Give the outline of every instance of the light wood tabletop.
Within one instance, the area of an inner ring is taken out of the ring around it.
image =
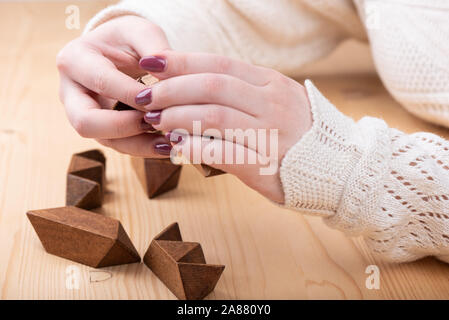
[[[388,264],[373,256],[360,238],[350,239],[340,232],[330,229],[318,218],[279,208],[229,174],[205,179],[191,165],[184,168],[178,188],[153,200],[147,199],[130,164],[129,157],[101,147],[94,141],[82,138],[70,127],[58,97],[58,78],[54,58],[63,45],[80,34],[82,30],[68,30],[65,26],[65,7],[71,3],[80,7],[82,27],[95,12],[106,6],[108,1],[51,2],[0,3],[0,295],[2,299],[175,299],[170,292],[144,264],[135,264],[99,269],[93,269],[46,253],[25,214],[29,210],[63,206],[65,201],[66,170],[73,153],[93,148],[102,148],[107,156],[107,193],[103,207],[95,212],[120,219],[139,253],[143,255],[155,235],[170,223],[178,221],[185,240],[201,242],[208,263],[227,265],[210,299],[394,299],[449,298],[449,266],[432,258],[405,264]],[[426,123],[410,115],[391,98],[375,75],[330,76],[312,78],[321,91],[346,114],[358,119],[365,115],[383,118],[392,126],[408,132],[427,131],[449,137],[449,131]],[[376,265],[380,272],[380,289],[367,289],[367,266]],[[79,288],[67,285],[67,279],[79,272]]]

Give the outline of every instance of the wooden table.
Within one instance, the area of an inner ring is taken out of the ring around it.
[[[201,242],[208,262],[227,265],[215,291],[208,297],[212,299],[358,299],[449,298],[449,266],[430,258],[407,264],[386,264],[372,256],[361,239],[351,239],[339,232],[330,229],[318,218],[304,216],[299,213],[278,208],[230,175],[205,179],[190,166],[184,169],[178,189],[154,200],[146,198],[127,157],[110,150],[105,150],[107,158],[108,193],[103,208],[97,212],[120,219],[140,253],[144,253],[154,235],[171,222],[178,221],[185,239]],[[80,6],[83,25],[95,12],[106,5],[106,1],[0,3],[0,276],[0,298],[5,299],[174,299],[172,295],[143,263],[102,269],[99,274],[93,269],[47,254],[43,248],[25,215],[26,210],[64,206],[66,170],[72,153],[99,146],[93,141],[80,138],[69,125],[58,97],[58,77],[55,68],[55,55],[66,42],[80,34],[80,30],[65,29],[65,6],[75,3]],[[410,115],[391,99],[375,75],[314,78],[319,88],[345,113],[357,119],[365,115],[383,117],[390,125],[408,132],[426,130],[449,137],[449,131],[425,123]],[[368,265],[378,265],[380,272],[380,290],[370,290],[365,287]],[[80,271],[80,289],[66,288],[67,272],[71,272],[70,265]]]

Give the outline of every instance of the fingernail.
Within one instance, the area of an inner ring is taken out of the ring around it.
[[[171,141],[171,132],[170,131],[166,133],[165,132],[165,137],[170,143]]]
[[[139,105],[143,105],[150,104],[152,101],[152,92],[151,88],[147,88],[139,92],[135,98],[135,103]]]
[[[146,122],[150,124],[159,124],[161,119],[161,110],[154,110],[156,111],[151,111],[146,113],[144,116],[145,123]]]
[[[171,142],[174,143],[178,143],[182,141],[183,139],[182,135],[176,133],[168,132],[165,135],[166,139]]]
[[[162,72],[165,70],[166,66],[166,61],[164,58],[155,56],[146,56],[148,57],[143,57],[139,62],[140,67],[145,70],[152,72]]]
[[[171,152],[172,146],[170,144],[164,143],[159,143],[161,144],[156,144],[154,147],[155,152],[161,155],[170,155],[170,150]]]
[[[141,125],[141,129],[144,131],[156,131],[154,127],[150,124],[146,122],[143,120],[142,119]]]

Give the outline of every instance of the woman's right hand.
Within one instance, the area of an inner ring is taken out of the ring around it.
[[[65,107],[68,118],[73,127],[82,137],[93,138],[104,145],[119,150],[124,146],[129,151],[137,155],[145,148],[148,157],[148,149],[157,150],[157,145],[167,144],[167,140],[163,136],[147,133],[152,128],[143,119],[142,106],[142,101],[136,101],[136,96],[147,87],[136,81],[137,77],[147,74],[139,65],[140,58],[149,55],[153,52],[170,49],[164,32],[157,26],[147,20],[140,17],[130,15],[116,18],[106,22],[89,32],[67,44],[59,53],[57,57],[57,66],[60,73],[60,98]],[[125,111],[115,111],[111,109],[117,100],[138,109]],[[162,71],[165,67],[164,62],[156,60],[148,71]],[[155,152],[153,157],[162,157]]]

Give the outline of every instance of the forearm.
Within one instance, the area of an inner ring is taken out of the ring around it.
[[[313,127],[295,146],[291,148],[283,160],[281,170],[281,177],[285,194],[285,206],[302,212],[322,216],[327,224],[350,235],[363,236],[372,250],[393,261],[408,261],[431,255],[447,260],[449,250],[449,142],[429,133],[420,133],[409,135],[388,127],[383,120],[366,117],[356,123],[342,114],[328,101],[319,92],[309,81],[306,85],[312,106],[313,120]]]

